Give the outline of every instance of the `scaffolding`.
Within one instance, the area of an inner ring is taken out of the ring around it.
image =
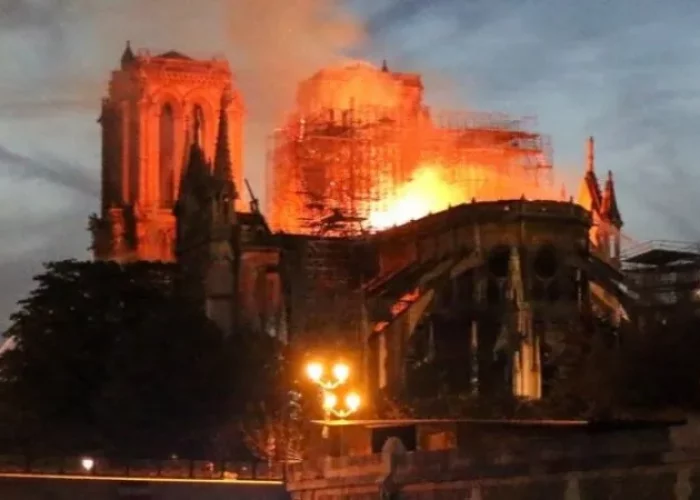
[[[700,245],[696,243],[657,240],[641,244],[627,250],[623,257],[623,271],[630,284],[643,295],[647,303],[653,306],[672,306],[689,302],[694,303],[698,302],[700,287]]]
[[[342,238],[322,237],[298,235],[283,235],[283,244],[290,257],[289,268],[285,270],[289,278],[289,297],[291,308],[289,319],[290,335],[310,335],[318,339],[340,337],[348,341],[355,342],[358,338],[362,316],[361,285],[369,272],[367,259],[362,258],[365,241],[360,238]]]
[[[373,106],[344,109],[324,109],[313,114],[297,114],[273,134],[268,152],[268,212],[273,228],[287,232],[346,237],[368,231],[367,221],[371,213],[385,210],[421,166],[431,165],[446,183],[460,188],[460,203],[476,198],[481,200],[521,197],[524,179],[536,186],[551,183],[551,157],[548,139],[529,130],[527,120],[514,119],[504,114],[474,113],[440,113],[432,116],[427,108],[408,110]]]

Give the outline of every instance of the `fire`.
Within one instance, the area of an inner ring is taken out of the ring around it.
[[[419,166],[414,173],[411,180],[398,188],[396,195],[392,199],[383,201],[385,208],[376,210],[371,212],[368,219],[369,224],[373,229],[380,230],[421,218],[433,212],[438,212],[467,201],[467,195],[461,187],[447,181],[445,177],[446,169],[439,165],[427,165]]]
[[[479,201],[492,201],[508,199],[516,199],[524,196],[529,199],[563,201],[562,194],[554,190],[551,185],[537,184],[534,179],[529,178],[522,174],[506,173],[494,168],[478,164],[463,166],[459,169],[463,176],[460,180],[449,179],[449,173],[456,169],[439,164],[423,164],[415,170],[410,181],[400,186],[395,195],[388,200],[382,200],[382,207],[371,211],[367,221],[373,230],[381,230],[400,225],[475,199]]]

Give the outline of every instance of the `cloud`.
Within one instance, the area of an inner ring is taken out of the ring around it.
[[[3,80],[0,84],[0,191],[19,194],[12,196],[12,212],[0,221],[12,233],[13,245],[0,251],[0,277],[7,289],[0,298],[0,317],[27,287],[30,274],[39,268],[39,260],[84,253],[89,237],[85,229],[87,216],[94,209],[99,191],[99,138],[94,134],[94,142],[87,140],[85,123],[94,123],[110,71],[115,69],[127,38],[137,47],[150,49],[156,53],[174,48],[195,57],[228,56],[247,101],[246,146],[247,172],[260,199],[262,194],[266,140],[276,118],[294,97],[295,83],[317,67],[343,59],[345,51],[362,39],[362,25],[338,2],[331,0],[199,0],[0,0],[0,63],[3,67]],[[36,214],[38,198],[48,217]]]
[[[70,208],[41,216],[34,214],[26,214],[11,221],[0,217],[0,226],[4,230],[3,253],[0,259],[0,279],[3,284],[3,290],[0,296],[0,333],[7,327],[10,313],[15,310],[16,302],[25,296],[33,286],[32,277],[42,270],[42,262],[71,258],[85,259],[89,257],[88,248],[90,244],[89,234],[86,230],[87,224],[87,216],[93,208],[84,201]]]
[[[71,162],[49,157],[43,160],[20,155],[0,144],[0,167],[5,167],[5,175],[21,179],[39,179],[60,187],[69,189],[93,198],[99,198],[99,178],[85,168]]]
[[[57,27],[57,22],[62,16],[68,12],[73,3],[71,0],[54,0],[47,2],[39,0],[0,0],[0,29],[5,30],[22,30],[27,28],[38,29],[53,29]]]
[[[28,224],[22,236],[32,248],[44,241],[46,256],[86,246],[85,220],[99,188],[99,142],[85,140],[88,120],[92,126],[111,69],[115,67],[127,38],[136,46],[162,50],[174,48],[196,56],[222,54],[228,57],[247,102],[246,171],[261,199],[267,133],[293,97],[296,82],[320,66],[358,55],[376,61],[386,58],[393,69],[423,72],[428,99],[443,106],[539,115],[540,130],[554,133],[555,159],[567,178],[580,172],[585,136],[596,135],[599,169],[615,171],[620,204],[630,232],[636,239],[700,237],[700,224],[690,215],[700,210],[695,162],[695,132],[700,126],[700,97],[696,88],[700,77],[700,36],[697,32],[700,10],[689,0],[673,1],[673,8],[657,0],[354,0],[345,2],[328,0],[118,0],[0,0],[0,63],[4,66],[0,89],[0,183],[24,187],[28,179],[42,183],[43,204],[64,204],[71,192],[80,217],[62,211],[66,235],[81,244],[61,248],[43,237],[43,222]],[[69,117],[52,132],[45,124],[39,139],[44,155],[16,145],[51,116]],[[49,146],[43,140],[59,134],[63,140]],[[53,194],[43,195],[49,185],[55,186]],[[28,194],[25,209],[35,204]],[[0,280],[5,271],[0,254]],[[39,254],[26,252],[36,262]]]

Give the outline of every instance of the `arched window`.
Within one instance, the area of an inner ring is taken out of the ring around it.
[[[159,174],[160,204],[162,208],[173,208],[175,199],[175,122],[173,109],[170,104],[165,104],[161,111],[159,126]]]
[[[199,104],[195,104],[193,108],[192,114],[195,125],[195,134],[198,134],[194,138],[199,145],[205,148],[205,126],[206,126],[203,109]]]

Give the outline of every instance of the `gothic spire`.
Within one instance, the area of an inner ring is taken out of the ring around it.
[[[229,101],[229,97],[225,91],[221,97],[220,111],[215,153],[214,166],[214,177],[221,181],[232,181],[232,172],[231,157],[229,145],[228,119],[227,114]]]
[[[134,62],[136,58],[132,50],[131,45],[129,40],[127,40],[125,48],[121,57],[121,67],[124,68]]]
[[[586,170],[579,190],[578,203],[588,210],[595,211],[600,209],[602,195],[600,190],[600,186],[595,171],[594,137],[590,136],[587,141]]]
[[[587,144],[587,163],[586,172],[595,173],[595,161],[594,140],[593,136],[589,136]]]
[[[181,179],[179,193],[179,198],[182,199],[187,192],[197,197],[201,197],[205,196],[210,184],[210,165],[206,162],[205,154],[199,141],[200,128],[201,126],[199,116],[195,113],[194,118],[192,142],[190,148],[187,162]]]
[[[612,171],[608,171],[608,177],[606,181],[602,197],[601,208],[601,212],[608,220],[616,225],[620,226],[622,225],[622,221],[617,202]]]
[[[237,188],[234,182],[233,176],[229,143],[228,120],[228,113],[229,95],[226,90],[222,95],[221,100],[219,120],[215,150],[213,173],[214,182],[216,183],[221,194],[225,195],[225,198],[232,201],[238,198]]]

